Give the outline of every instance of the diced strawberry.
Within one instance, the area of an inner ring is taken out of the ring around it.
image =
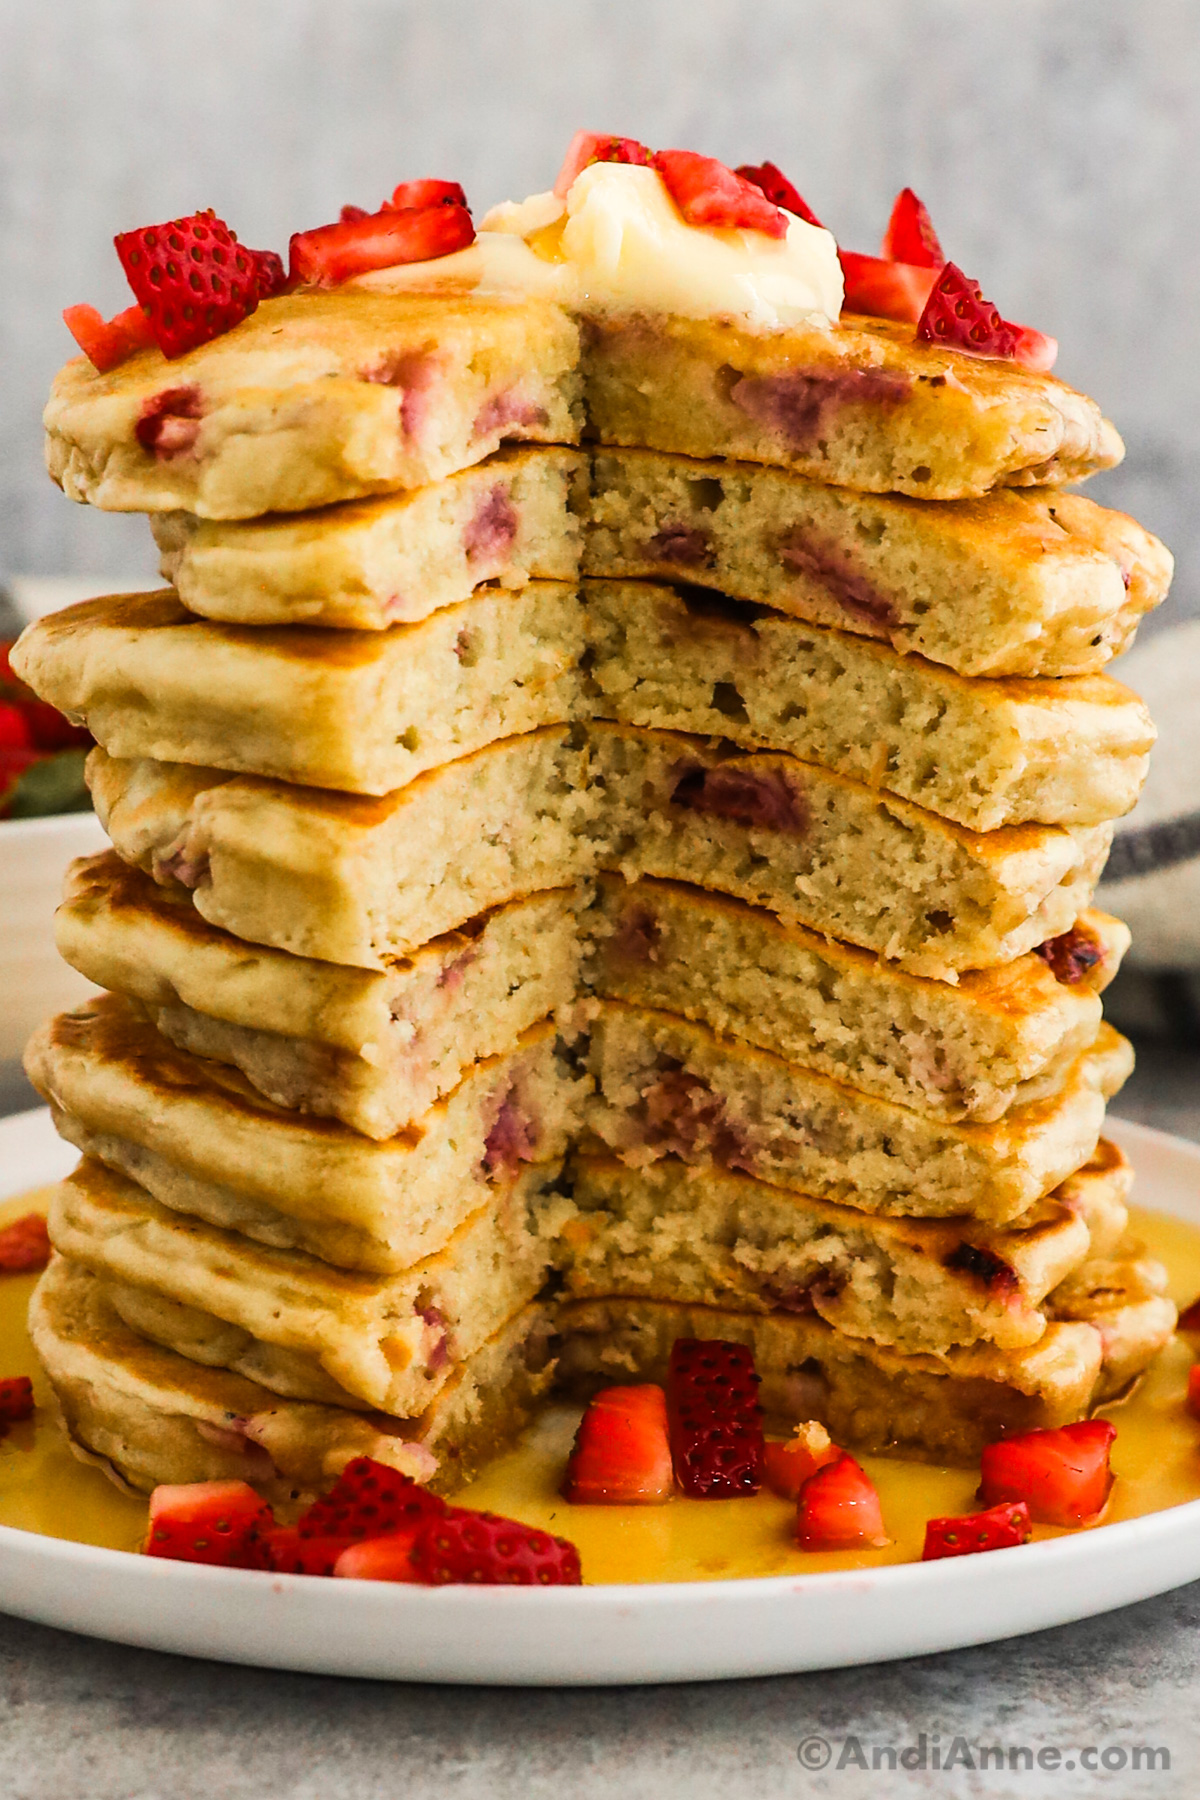
[[[1035,946],[1034,953],[1047,963],[1056,979],[1064,985],[1075,985],[1103,960],[1103,948],[1085,928],[1078,923],[1068,931]]]
[[[258,297],[263,300],[281,293],[287,288],[287,273],[281,256],[273,250],[248,250],[247,254],[253,259]]]
[[[761,1486],[763,1453],[762,1420],[752,1353],[748,1347],[720,1340],[677,1339],[672,1347],[668,1393],[670,1441],[676,1478],[686,1496],[719,1498],[756,1493]]]
[[[838,250],[845,286],[843,310],[917,324],[922,316],[937,278],[937,270],[847,251]]]
[[[24,1273],[42,1269],[48,1261],[51,1249],[46,1220],[43,1214],[31,1212],[0,1230],[0,1272]]]
[[[1008,330],[1014,334],[1014,346],[1011,354],[1013,359],[1025,367],[1035,372],[1046,373],[1052,369],[1058,353],[1058,340],[1031,327],[1006,323]]]
[[[635,139],[583,131],[575,133],[554,183],[553,192],[564,199],[577,176],[587,167],[596,162],[615,162],[628,164],[647,165],[652,162],[652,154],[647,147]]]
[[[816,227],[820,227],[821,223],[796,188],[777,166],[768,161],[760,165],[739,165],[734,172],[740,177],[760,189],[771,202]]]
[[[247,1483],[231,1480],[155,1487],[150,1497],[149,1532],[144,1552],[149,1555],[229,1567],[261,1567],[264,1559],[259,1535],[272,1525],[272,1510]]]
[[[669,1498],[674,1486],[665,1394],[661,1387],[650,1385],[607,1388],[593,1398],[581,1420],[567,1466],[561,1493],[572,1504],[621,1504],[660,1503]]]
[[[350,223],[360,221],[371,216],[368,209],[358,206],[352,203],[345,203],[341,208],[339,214],[339,223]]]
[[[294,1527],[270,1527],[261,1533],[264,1564],[270,1571],[328,1577],[333,1575],[339,1558],[353,1541],[346,1537],[304,1536]]]
[[[1200,1331],[1200,1295],[1194,1301],[1180,1311],[1177,1323],[1177,1329],[1191,1331]]]
[[[79,347],[100,373],[106,372],[119,365],[138,350],[149,347],[156,342],[150,323],[140,305],[131,306],[105,321],[97,309],[87,304],[78,304],[65,309],[61,316]]]
[[[786,237],[787,221],[780,209],[769,201],[758,185],[740,176],[718,160],[680,149],[657,152],[652,161],[685,221],[692,226],[757,230],[776,239]]]
[[[332,1572],[337,1577],[342,1578],[411,1583],[420,1580],[414,1565],[414,1552],[417,1539],[429,1528],[423,1524],[404,1531],[361,1541],[350,1545],[343,1550]]]
[[[396,186],[390,200],[384,203],[384,209],[405,210],[437,205],[455,205],[467,208],[466,195],[461,185],[456,182],[426,178],[401,183]]]
[[[171,360],[233,328],[257,308],[259,292],[254,254],[243,249],[225,224],[209,211],[118,235],[114,240],[124,271],[164,355]]]
[[[580,1585],[581,1575],[578,1551],[572,1543],[510,1519],[453,1506],[429,1522],[417,1537],[412,1558],[418,1581],[431,1585],[466,1583],[489,1585]]]
[[[794,1438],[784,1442],[768,1440],[764,1445],[763,1476],[766,1485],[780,1497],[796,1500],[803,1485],[817,1470],[837,1460],[843,1453],[832,1443],[825,1428],[818,1421],[807,1421],[797,1426]]]
[[[8,702],[0,702],[0,750],[26,750],[34,747],[33,735],[27,706]]]
[[[296,1522],[301,1536],[339,1537],[355,1541],[401,1531],[431,1515],[445,1511],[445,1503],[406,1475],[366,1456],[350,1460],[329,1492],[312,1504]]]
[[[988,1510],[955,1517],[939,1517],[927,1521],[922,1560],[927,1561],[1012,1547],[1027,1542],[1031,1534],[1031,1524],[1028,1506],[1024,1501],[1000,1504]]]
[[[948,261],[939,272],[917,326],[917,339],[983,357],[1012,359],[1016,345],[1016,332],[1001,319],[997,308],[982,296],[979,284],[966,277],[955,264]]]
[[[795,1531],[796,1538],[802,1549],[817,1551],[883,1546],[889,1541],[884,1530],[880,1499],[874,1484],[854,1458],[843,1451],[836,1461],[825,1465],[809,1478],[799,1494]]]
[[[0,1379],[0,1426],[6,1428],[10,1424],[24,1421],[32,1417],[34,1410],[32,1382],[29,1377],[19,1376]]]
[[[946,259],[927,209],[911,188],[906,187],[897,195],[884,236],[881,255],[888,260],[936,270],[945,265]]]
[[[1080,1526],[1095,1521],[1103,1511],[1114,1479],[1110,1467],[1110,1451],[1117,1432],[1109,1421],[1097,1419],[1011,1437],[986,1447],[982,1454],[979,1496],[987,1506],[1007,1501],[1025,1501],[1034,1521],[1061,1526]]]
[[[294,234],[291,239],[289,279],[295,282],[332,288],[356,275],[375,270],[444,257],[472,244],[476,232],[466,208],[448,203],[418,209],[388,210]]]
[[[1200,1363],[1192,1365],[1189,1371],[1186,1402],[1187,1407],[1195,1416],[1200,1417]],[[1182,1317],[1179,1323],[1183,1323]]]

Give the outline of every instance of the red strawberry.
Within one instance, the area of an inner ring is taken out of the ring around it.
[[[656,152],[653,163],[685,221],[694,226],[753,229],[775,238],[785,238],[788,224],[780,209],[769,201],[757,184],[743,178],[716,159],[679,149]]]
[[[1095,1521],[1103,1511],[1113,1482],[1109,1458],[1116,1431],[1109,1421],[1097,1419],[1011,1437],[986,1447],[981,1460],[980,1498],[988,1505],[1009,1501],[1026,1501],[1033,1521],[1062,1526],[1080,1526]]]
[[[6,1427],[10,1424],[23,1421],[32,1417],[34,1406],[32,1383],[30,1378],[23,1376],[0,1379],[0,1426]]]
[[[998,1505],[988,1510],[962,1516],[934,1518],[927,1521],[922,1560],[926,1561],[1011,1547],[1027,1542],[1032,1532],[1028,1506],[1023,1501]]]
[[[42,1269],[48,1261],[51,1249],[45,1216],[34,1212],[21,1217],[0,1230],[0,1272],[28,1272]]]
[[[148,1536],[144,1554],[186,1561],[232,1567],[262,1567],[263,1553],[260,1536],[272,1523],[271,1508],[245,1482],[230,1480],[159,1486],[151,1493]]]
[[[445,1502],[403,1474],[366,1456],[350,1460],[329,1492],[312,1504],[296,1523],[301,1536],[339,1537],[355,1541],[397,1532],[445,1509]]]
[[[739,165],[735,171],[737,175],[760,189],[771,202],[814,226],[820,227],[821,223],[809,207],[799,192],[777,166],[770,162],[765,162],[761,165]]]
[[[937,270],[945,264],[946,259],[926,207],[910,188],[906,187],[897,195],[883,239],[882,256],[888,260]]]
[[[140,305],[134,305],[105,321],[96,308],[86,304],[78,304],[65,309],[61,316],[79,347],[99,372],[106,372],[119,365],[138,350],[154,345],[155,339],[150,324]]]
[[[994,305],[983,298],[978,284],[969,278],[953,263],[947,262],[939,273],[917,326],[917,338],[983,357],[1012,358],[1016,345],[1016,334],[1013,327],[1005,323]]]
[[[467,208],[466,194],[459,183],[427,178],[400,183],[396,187],[389,201],[384,202],[383,209],[403,210],[416,209],[436,205],[456,205]]]
[[[239,246],[229,228],[210,211],[117,235],[114,241],[126,276],[147,317],[155,339],[168,359],[173,359],[233,328],[258,307],[258,280],[254,254]]]
[[[572,1504],[628,1504],[665,1502],[674,1486],[665,1394],[658,1385],[607,1388],[593,1398],[580,1423],[566,1470],[562,1493]]]
[[[333,1575],[339,1557],[352,1541],[346,1537],[304,1536],[294,1527],[270,1527],[260,1534],[265,1566],[271,1571],[329,1577]]]
[[[0,700],[0,750],[28,750],[34,747],[32,731],[27,706]]]
[[[281,256],[273,250],[247,250],[254,263],[256,284],[259,300],[272,297],[287,289],[287,273]]]
[[[719,1340],[677,1339],[672,1347],[668,1390],[670,1438],[676,1478],[684,1493],[691,1497],[724,1497],[756,1493],[762,1484],[763,1434],[752,1352],[748,1347]]]
[[[87,728],[75,725],[56,708],[39,699],[23,703],[22,708],[36,748],[50,751],[90,745],[92,738]]]
[[[1195,1416],[1200,1417],[1200,1363],[1194,1365],[1189,1369],[1186,1403],[1187,1407]],[[1182,1317],[1178,1323],[1183,1324]]]
[[[912,323],[918,323],[927,304],[937,277],[937,270],[846,251],[838,250],[845,286],[843,310]]]
[[[1177,1323],[1177,1329],[1192,1331],[1200,1330],[1200,1295],[1194,1301],[1180,1311]]]
[[[799,1495],[795,1532],[800,1548],[813,1551],[883,1546],[889,1541],[884,1530],[879,1495],[873,1483],[855,1459],[843,1452],[837,1460],[820,1469],[806,1482]]]
[[[1008,328],[1014,335],[1013,360],[1035,372],[1047,373],[1051,370],[1057,357],[1058,347],[1057,340],[1030,327],[1010,324]]]
[[[764,1446],[763,1479],[771,1491],[784,1498],[795,1500],[804,1484],[817,1470],[838,1459],[843,1453],[831,1441],[825,1428],[816,1421],[810,1421],[797,1426],[794,1438],[785,1442],[767,1441]]]
[[[454,1507],[428,1522],[416,1540],[411,1559],[418,1580],[431,1585],[466,1583],[493,1585],[580,1585],[581,1579],[579,1556],[574,1544],[518,1522],[491,1514]]]
[[[331,287],[368,271],[443,257],[472,244],[476,233],[466,208],[446,203],[423,208],[398,211],[390,209],[295,234],[291,238],[289,279],[294,283]]]
[[[645,145],[633,139],[579,130],[572,139],[555,181],[553,192],[563,199],[578,175],[587,167],[596,162],[615,162],[648,166],[652,161],[652,155]]]
[[[417,1539],[427,1528],[424,1524],[405,1531],[365,1540],[347,1546],[340,1555],[332,1572],[336,1577],[343,1578],[398,1582],[415,1582],[419,1580],[414,1564],[414,1551]]]

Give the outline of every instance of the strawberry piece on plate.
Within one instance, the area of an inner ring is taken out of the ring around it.
[[[614,162],[644,166],[652,162],[652,155],[647,147],[632,138],[582,131],[575,133],[554,183],[553,192],[561,198],[565,198],[573,182],[584,169],[597,162]]]
[[[880,1498],[872,1481],[855,1459],[843,1451],[837,1460],[818,1470],[803,1486],[798,1499],[795,1535],[801,1549],[822,1551],[884,1546],[889,1541],[883,1527]]]
[[[916,324],[922,317],[937,279],[937,270],[853,252],[838,250],[844,278],[843,310]]]
[[[10,1424],[26,1420],[33,1416],[34,1406],[32,1383],[30,1377],[18,1376],[0,1379],[0,1427],[6,1428]]]
[[[123,268],[158,345],[168,359],[174,359],[233,328],[257,309],[259,293],[255,255],[241,247],[228,227],[209,211],[117,235],[114,241]]]
[[[979,285],[968,277],[953,263],[947,262],[939,273],[917,325],[917,339],[983,357],[1012,359],[1016,345],[1016,331],[1003,321],[997,308],[983,297]]]
[[[272,1510],[248,1484],[233,1479],[156,1487],[150,1496],[149,1529],[144,1554],[173,1559],[228,1567],[261,1568],[264,1558],[260,1535],[272,1525]]]
[[[62,317],[80,349],[89,359],[98,372],[104,373],[118,366],[138,350],[149,347],[156,342],[149,322],[140,305],[133,305],[106,321],[95,307],[85,304],[78,304],[65,309]]]
[[[301,1537],[337,1537],[355,1541],[401,1531],[445,1509],[445,1503],[409,1477],[364,1455],[348,1462],[332,1489],[308,1508],[296,1522]]]
[[[454,204],[438,204],[416,209],[388,209],[295,234],[291,237],[289,280],[294,283],[330,287],[369,271],[441,258],[471,245],[476,234],[467,208]]]
[[[270,1527],[260,1534],[265,1567],[273,1572],[332,1577],[339,1558],[353,1541],[345,1537],[305,1536],[293,1527]]]
[[[414,1583],[420,1580],[414,1565],[414,1552],[417,1540],[427,1530],[427,1525],[421,1523],[401,1532],[364,1540],[345,1547],[340,1555],[332,1572],[338,1578]]]
[[[761,1488],[764,1441],[753,1356],[749,1347],[720,1340],[677,1339],[672,1346],[668,1394],[670,1441],[676,1478],[685,1495],[695,1498],[719,1498],[753,1494]]]
[[[1186,1401],[1187,1408],[1195,1416],[1200,1417],[1200,1363],[1193,1365],[1189,1371]],[[1179,1323],[1183,1323],[1182,1318]]]
[[[405,210],[436,205],[456,205],[467,208],[466,194],[460,183],[428,178],[399,183],[396,187],[390,200],[384,203],[383,210]]]
[[[1110,1467],[1110,1451],[1117,1432],[1110,1421],[1095,1419],[1007,1438],[983,1449],[979,1495],[987,1506],[1008,1501],[1025,1501],[1033,1521],[1075,1528],[1095,1521],[1103,1511],[1114,1479]]]
[[[768,161],[760,165],[739,165],[734,172],[738,176],[760,189],[770,202],[820,229],[822,224],[796,188],[777,166]]]
[[[33,736],[27,707],[9,702],[0,702],[0,750],[28,750],[34,747]]]
[[[961,1516],[933,1518],[927,1521],[922,1560],[927,1561],[1012,1547],[1027,1542],[1032,1531],[1028,1506],[1023,1502],[1008,1502],[987,1510]]]
[[[694,226],[757,230],[776,239],[786,237],[787,219],[755,183],[740,176],[716,159],[683,150],[667,150],[656,153],[652,161],[686,223]]]
[[[888,260],[936,270],[944,266],[946,259],[927,209],[911,188],[905,187],[896,197],[882,243],[882,256]]]
[[[23,1273],[43,1269],[49,1259],[51,1249],[45,1216],[32,1211],[0,1230],[0,1272]]]
[[[466,1583],[485,1585],[578,1585],[582,1582],[577,1548],[567,1541],[505,1517],[451,1506],[440,1516],[430,1520],[416,1539],[411,1559],[419,1581],[433,1586]]]
[[[791,1441],[766,1441],[763,1456],[763,1480],[770,1490],[784,1499],[796,1500],[802,1487],[817,1470],[838,1459],[843,1452],[831,1442],[825,1427],[816,1421],[807,1421],[798,1425]]]
[[[598,1393],[589,1404],[580,1423],[566,1469],[562,1493],[573,1504],[655,1504],[669,1499],[674,1485],[665,1393],[659,1386],[647,1385],[609,1388]]]

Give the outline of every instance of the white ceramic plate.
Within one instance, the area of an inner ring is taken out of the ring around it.
[[[0,1526],[0,1606],[9,1613],[99,1638],[237,1663],[366,1678],[513,1685],[614,1684],[762,1676],[922,1655],[1033,1632],[1123,1606],[1200,1578],[1200,1501],[1093,1531],[1025,1546],[1019,1552],[797,1577],[547,1590],[449,1588],[437,1590],[200,1568],[70,1543]],[[1200,1146],[1112,1119],[1105,1128],[1134,1157],[1138,1203],[1200,1222]],[[55,1139],[46,1113],[28,1113],[0,1123],[0,1198],[55,1178],[73,1163],[73,1154]]]

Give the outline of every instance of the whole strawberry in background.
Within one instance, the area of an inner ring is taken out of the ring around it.
[[[86,729],[74,725],[53,707],[40,700],[11,670],[12,640],[0,642],[0,821],[90,810],[91,802],[84,778],[84,764],[93,739]]]

